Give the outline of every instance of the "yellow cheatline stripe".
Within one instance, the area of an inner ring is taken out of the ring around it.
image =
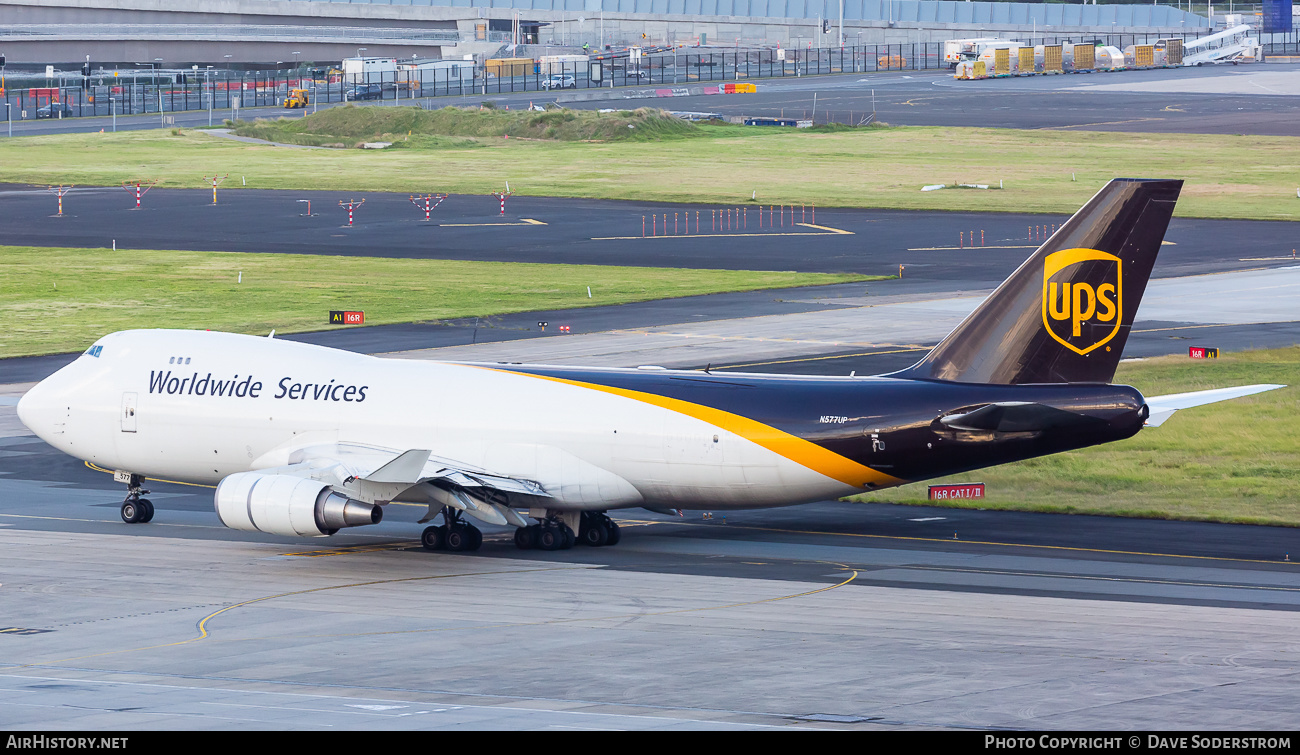
[[[144,477],[145,480],[165,483],[204,488],[215,489],[216,486],[212,485],[194,483],[150,477]],[[84,461],[85,466],[95,471],[111,474],[114,474],[114,471],[99,466],[89,461]]]
[[[1276,257],[1269,257],[1247,258],[1239,258],[1239,261],[1272,261],[1277,260],[1296,261],[1297,258],[1292,256],[1280,256]]]
[[[749,363],[725,365],[716,365],[711,368],[717,370],[770,365],[777,364],[796,363],[858,357],[887,354],[904,353],[918,351],[928,351],[933,347],[916,346],[892,350],[867,352],[848,354],[841,354],[813,357],[807,357]]]
[[[796,463],[831,478],[857,488],[865,488],[870,484],[876,487],[891,487],[908,482],[883,473],[844,457],[807,440],[744,416],[682,400],[644,392],[549,376],[514,371],[507,369],[475,366],[476,369],[485,369],[555,382],[607,393],[665,408],[678,413],[696,418],[731,432]]]

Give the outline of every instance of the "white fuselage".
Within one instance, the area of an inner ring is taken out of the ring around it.
[[[537,481],[553,495],[556,508],[597,510],[633,506],[733,508],[782,505],[862,491],[714,423],[649,402],[568,382],[476,365],[385,359],[281,340],[203,331],[148,330],[116,332],[99,340],[91,350],[29,392],[18,405],[22,421],[52,446],[99,466],[160,479],[214,483],[231,474],[291,464],[308,449],[346,443],[386,450],[429,449],[433,456],[501,475]]]

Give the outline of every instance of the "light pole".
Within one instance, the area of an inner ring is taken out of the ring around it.
[[[11,103],[6,102],[6,119],[8,126],[8,136],[12,138],[12,130],[11,107]]]
[[[112,130],[115,134],[116,130],[116,117],[115,102],[115,98],[110,97],[110,110],[112,118]]]

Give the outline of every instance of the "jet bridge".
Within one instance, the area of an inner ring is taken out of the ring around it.
[[[1244,61],[1258,61],[1261,57],[1261,50],[1258,37],[1252,35],[1254,31],[1250,25],[1242,24],[1223,31],[1187,42],[1183,46],[1183,66],[1198,66],[1208,63],[1236,63]]]

